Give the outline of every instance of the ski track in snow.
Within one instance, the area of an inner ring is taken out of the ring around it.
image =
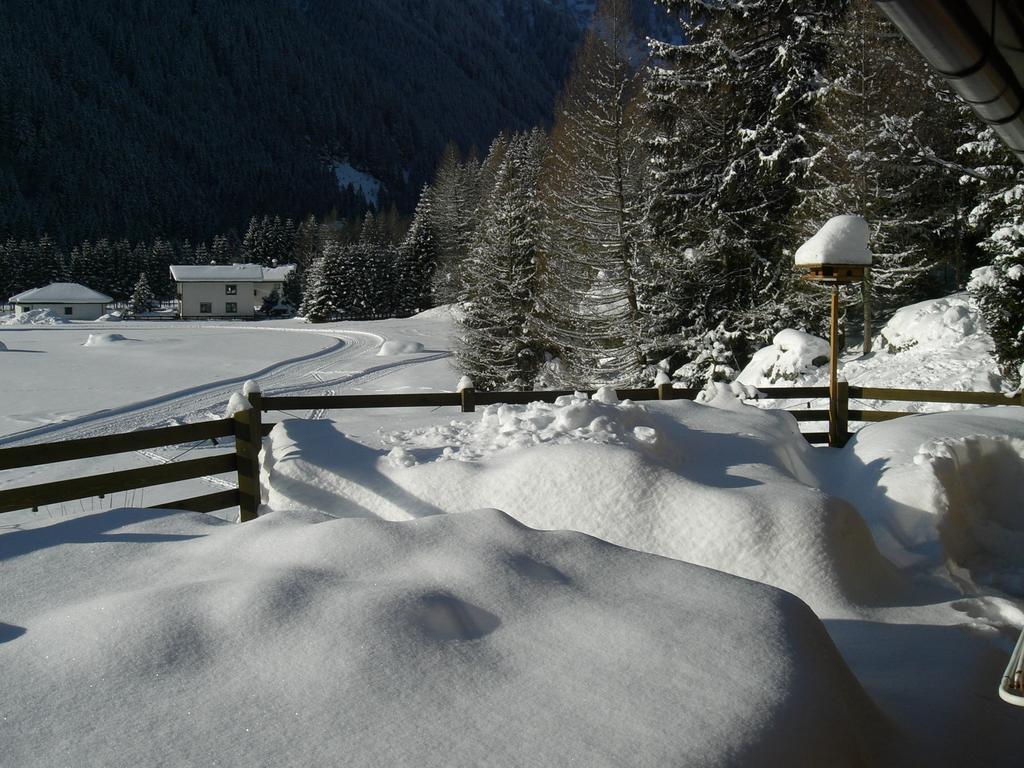
[[[263,369],[113,409],[100,411],[63,422],[36,427],[0,437],[0,446],[73,439],[128,432],[159,426],[173,420],[184,422],[202,420],[210,414],[221,415],[232,393],[238,392],[247,379],[256,379],[265,395],[293,395],[335,393],[335,387],[368,384],[406,367],[448,357],[450,353],[445,352],[387,364],[359,367],[359,360],[376,356],[376,350],[388,339],[381,334],[347,329],[241,328],[234,326],[205,326],[212,328],[287,333],[316,333],[336,340],[338,344],[316,353],[283,361]],[[322,418],[327,412],[318,408],[309,417]]]

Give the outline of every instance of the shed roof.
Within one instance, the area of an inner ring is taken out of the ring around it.
[[[44,287],[28,290],[9,298],[9,302],[14,304],[23,303],[85,304],[104,304],[112,302],[112,298],[82,285],[73,283],[54,283]]]
[[[295,269],[295,265],[286,265],[270,268],[257,264],[233,264],[231,265],[171,265],[170,270],[173,279],[178,282],[264,282],[283,281],[289,272]]]

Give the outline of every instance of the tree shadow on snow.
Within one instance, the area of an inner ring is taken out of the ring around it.
[[[181,513],[172,510],[154,509],[122,508],[86,515],[38,528],[16,531],[0,535],[0,561],[6,560],[50,547],[71,544],[122,543],[152,543],[181,541],[200,537],[196,535],[122,532],[109,533],[125,526]]]

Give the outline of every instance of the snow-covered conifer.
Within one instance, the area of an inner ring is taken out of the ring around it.
[[[154,295],[149,285],[146,273],[142,272],[139,276],[131,295],[128,309],[131,314],[136,315],[149,311],[154,300]]]
[[[466,266],[465,309],[457,355],[462,371],[470,376],[480,389],[516,388],[527,389],[532,386],[541,355],[533,319],[536,301],[536,264],[541,233],[541,207],[538,191],[539,173],[547,141],[539,130],[517,136],[502,150],[503,158],[496,170],[494,186],[482,211],[482,217],[471,247]]]

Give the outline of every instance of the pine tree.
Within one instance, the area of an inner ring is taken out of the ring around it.
[[[964,190],[959,181],[960,174],[941,164],[922,161],[920,141],[939,146],[942,153],[949,153],[960,143],[957,126],[965,122],[959,109],[939,92],[921,56],[869,0],[853,0],[833,41],[829,64],[808,135],[812,151],[801,186],[801,200],[794,210],[794,224],[798,241],[811,236],[828,219],[840,213],[860,213],[871,225],[874,261],[866,279],[849,291],[844,304],[863,316],[865,353],[869,351],[875,314],[883,318],[899,306],[925,298],[930,273],[947,252],[963,250],[957,234],[963,229]],[[805,318],[803,325],[820,334],[826,330],[820,290],[797,293],[811,302],[797,312]]]
[[[541,158],[544,150],[544,137],[538,130],[529,135],[518,135],[501,151],[503,158],[496,170],[494,187],[490,193],[467,260],[464,316],[456,355],[461,367],[480,389],[516,388],[527,389],[532,386],[542,355],[532,319],[536,303],[536,261],[541,234],[541,215],[538,188]]]
[[[558,347],[568,382],[575,387],[641,384],[646,376],[650,323],[645,319],[650,291],[645,291],[645,247],[643,227],[646,159],[643,149],[643,126],[639,106],[641,86],[634,58],[639,45],[629,21],[630,4],[623,0],[607,0],[600,5],[580,53],[560,105],[552,137],[552,150],[545,177],[547,221],[541,304],[546,336]]]
[[[975,141],[964,145],[964,153],[976,163],[974,180],[981,193],[979,202],[970,214],[969,220],[974,229],[984,236],[980,245],[992,259],[991,265],[978,270],[968,286],[980,307],[993,340],[1001,372],[1013,386],[1021,386],[1024,362],[1024,173],[1019,163],[1005,148],[989,127],[980,131]]]
[[[650,146],[654,187],[650,215],[657,259],[677,261],[666,268],[662,306],[680,306],[675,319],[683,337],[699,338],[719,326],[740,334],[736,342],[741,361],[752,346],[766,340],[791,318],[788,302],[793,285],[789,247],[793,238],[785,225],[798,198],[799,184],[811,153],[805,137],[822,84],[829,28],[837,22],[844,0],[738,0],[726,4],[711,0],[665,0],[664,4],[681,18],[683,45],[653,42],[649,100],[656,131]]]
[[[303,292],[300,313],[308,322],[319,323],[339,318],[345,306],[345,297],[342,283],[345,271],[342,259],[341,246],[335,243],[328,243],[309,271]]]
[[[432,223],[432,189],[424,185],[408,232],[398,250],[396,269],[395,313],[402,317],[423,311],[433,306],[432,289],[433,273],[437,266],[438,250]]]
[[[148,282],[146,272],[141,272],[133,290],[129,302],[128,310],[131,315],[138,315],[147,312],[150,310],[154,300],[154,296]]]
[[[438,254],[433,286],[433,293],[438,304],[457,302],[464,293],[463,278],[471,241],[478,221],[478,212],[484,195],[489,193],[493,185],[493,176],[485,191],[481,189],[481,176],[479,164],[471,157],[463,163],[457,145],[449,144],[444,153],[432,186],[432,227],[435,234]],[[488,157],[492,164],[507,144],[507,137],[499,136],[492,144]]]

